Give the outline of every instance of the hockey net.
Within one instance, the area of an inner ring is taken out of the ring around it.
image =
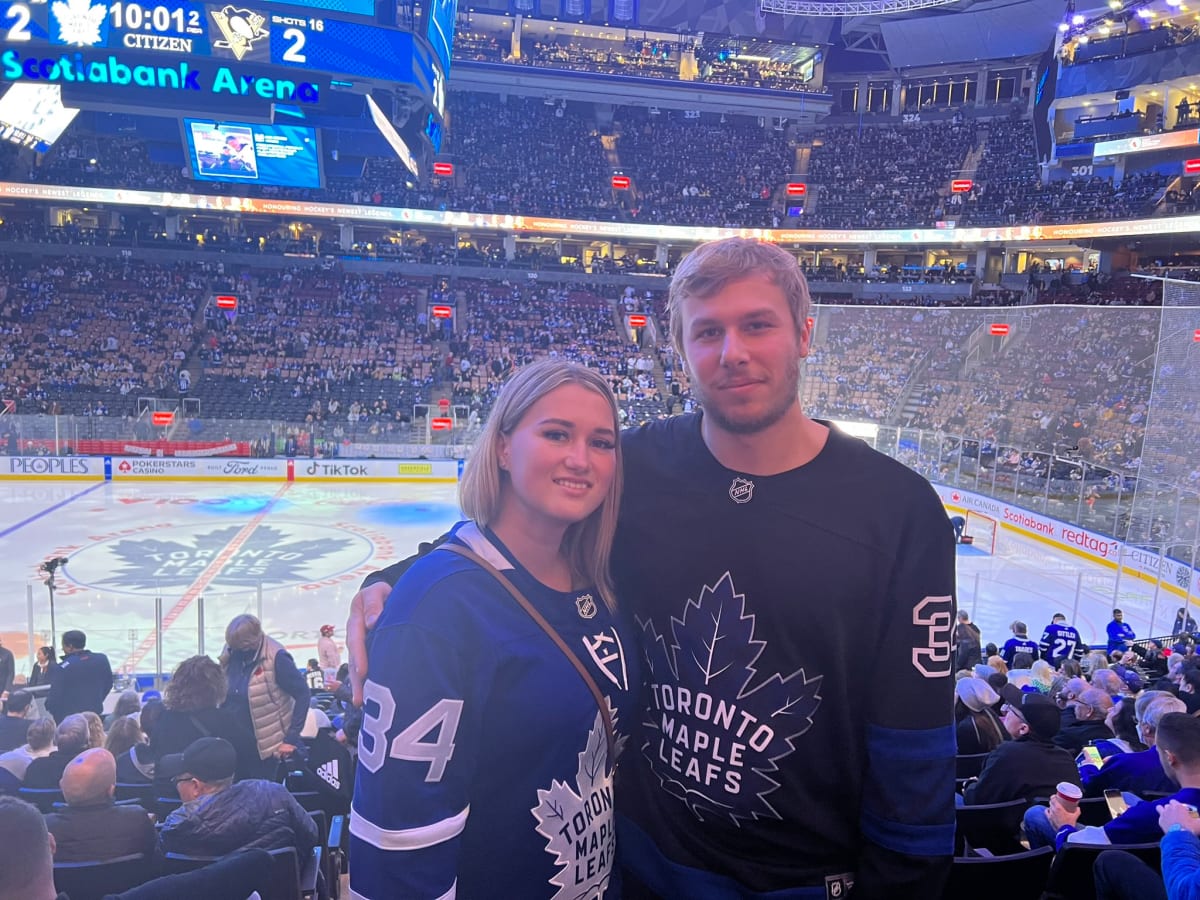
[[[964,538],[970,537],[972,546],[990,555],[994,555],[998,530],[998,520],[984,514],[968,510],[966,517],[966,521],[963,531]]]

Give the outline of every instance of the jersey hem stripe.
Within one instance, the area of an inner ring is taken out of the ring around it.
[[[349,829],[352,835],[379,849],[387,851],[408,851],[424,849],[444,842],[460,835],[465,828],[470,809],[469,805],[459,814],[427,826],[398,830],[384,829],[364,817],[352,808]],[[453,898],[452,892],[447,897]]]
[[[456,900],[456,887],[457,883],[456,879],[447,892],[434,900]],[[373,900],[366,895],[359,893],[352,888],[349,888],[349,896],[350,900]]]

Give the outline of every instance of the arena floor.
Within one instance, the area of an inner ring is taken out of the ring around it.
[[[268,629],[304,661],[314,650],[320,624],[335,623],[341,640],[347,606],[364,574],[413,552],[419,542],[439,534],[458,517],[455,485],[243,486],[215,483],[10,483],[0,484],[0,557],[7,563],[0,577],[0,636],[17,657],[17,670],[26,672],[30,637],[39,644],[51,630],[43,560],[61,556],[70,559],[57,576],[55,623],[58,635],[71,627],[85,630],[92,648],[108,654],[116,670],[152,672],[158,659],[153,627],[156,598],[161,598],[164,630],[162,665],[166,671],[199,649],[215,656],[221,650],[224,625],[238,612],[260,613]],[[1115,596],[1138,636],[1169,633],[1182,598],[1141,580],[1002,530],[993,556],[964,546],[959,554],[959,601],[980,625],[985,641],[1004,642],[1015,617],[1027,622],[1035,639],[1056,610],[1071,616],[1085,640],[1102,639]],[[199,640],[200,608],[204,608],[204,643]]]

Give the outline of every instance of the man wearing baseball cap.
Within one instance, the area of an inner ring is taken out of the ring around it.
[[[184,804],[168,816],[159,833],[161,851],[204,856],[221,856],[243,847],[270,850],[293,845],[302,861],[311,853],[318,839],[316,823],[281,784],[258,779],[233,782],[237,759],[233,745],[223,738],[205,737],[194,742],[181,753],[164,755],[157,765],[156,773],[171,780]]]
[[[1054,702],[1040,693],[1023,693],[1014,685],[1007,685],[999,692],[1004,701],[1002,723],[1011,740],[1003,742],[990,753],[977,781],[963,792],[966,805],[994,804],[1022,798],[1029,800],[1054,794],[1058,783],[1066,781],[1079,786],[1080,780],[1073,756],[1052,742],[1060,727],[1060,711]]]

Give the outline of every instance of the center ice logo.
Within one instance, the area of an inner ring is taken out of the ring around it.
[[[297,583],[310,580],[314,565],[323,570],[328,559],[351,550],[356,542],[356,538],[322,538],[300,537],[281,527],[261,525],[240,542],[236,539],[242,528],[235,525],[187,535],[173,540],[154,537],[127,538],[110,543],[107,547],[118,564],[100,584],[119,586],[135,590],[158,587],[189,585],[213,566],[221,567],[213,583],[231,587]]]
[[[821,676],[807,677],[802,668],[785,677],[777,672],[761,679],[755,665],[767,643],[754,638],[755,616],[746,612],[744,595],[737,593],[728,571],[714,586],[704,585],[698,600],[687,600],[681,618],[672,618],[670,637],[658,634],[652,622],[639,622],[643,630],[652,699],[645,720],[648,738],[641,748],[665,790],[687,804],[698,820],[714,813],[727,816],[737,825],[742,819],[781,818],[768,799],[780,784],[770,776],[778,769],[777,761],[796,751],[795,740],[810,728],[820,701]]]

